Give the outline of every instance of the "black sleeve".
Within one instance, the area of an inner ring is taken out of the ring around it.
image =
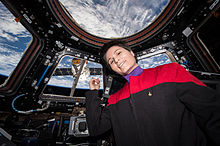
[[[86,113],[87,113],[86,117],[88,125],[89,132],[91,136],[96,136],[102,134],[107,131],[111,128],[110,113],[108,107],[101,107],[100,105],[102,102],[100,98],[98,96],[98,90],[91,90],[87,92],[86,93]]]
[[[189,73],[183,68],[181,66],[177,74],[177,76],[179,76],[185,74],[183,78],[193,78],[192,82],[178,83],[177,84],[177,95],[180,99],[185,105],[194,115],[196,119],[196,120],[200,127],[205,133],[211,141],[219,146],[220,146],[220,95],[215,90],[205,86],[205,85],[196,78]]]

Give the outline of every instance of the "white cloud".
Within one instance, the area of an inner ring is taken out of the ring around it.
[[[19,48],[20,47],[10,45],[6,43],[1,43],[0,41],[0,51],[1,53],[5,52],[6,53],[11,53],[15,51],[13,50],[18,50]]]
[[[19,62],[22,55],[22,52],[16,52],[9,49],[5,47],[0,44],[0,65],[1,63],[0,68],[0,73],[4,75],[8,75],[13,71],[17,64]]]
[[[60,86],[67,87],[71,88],[73,84],[73,82],[74,80],[72,76],[52,76],[49,82],[47,83],[50,85]],[[90,81],[92,77],[99,78],[101,83],[101,85],[100,89],[103,89],[103,80],[101,76],[90,76],[89,75],[88,80],[84,81],[79,80],[79,82],[77,84],[77,88],[89,89],[89,81]]]
[[[20,60],[22,56],[23,52],[24,49],[17,47],[23,44],[20,44],[16,42],[18,42],[20,41],[20,38],[29,37],[30,37],[30,33],[29,35],[28,32],[20,23],[15,22],[14,18],[15,18],[1,2],[0,5],[0,73],[7,76],[13,71]],[[15,45],[13,42],[15,42],[17,43]]]
[[[73,79],[72,81],[71,78],[62,76],[52,76],[52,77],[49,82],[48,84],[51,85],[61,86],[66,87],[71,87]]]
[[[120,1],[116,0],[100,1],[100,4],[95,4],[93,0],[79,0],[73,1],[65,0],[61,0],[61,1],[70,13],[75,20],[86,30],[91,33],[103,37],[121,37],[131,35],[141,30],[149,24],[156,17],[155,10],[161,6],[163,2],[162,0],[147,1],[138,0],[132,1],[124,0]],[[0,2],[0,68],[0,73],[7,75],[13,71],[20,59],[23,53],[20,48],[9,44],[10,43],[5,43],[5,40],[12,42],[18,41],[23,38],[30,37],[29,33],[21,24],[14,21],[14,17]],[[73,82],[73,77],[69,76],[56,76],[51,79],[48,83],[58,86],[71,87]],[[157,64],[161,64],[167,61],[159,61],[155,62],[152,58],[151,60],[141,62],[146,67],[151,67]],[[79,81],[77,88],[89,88],[88,82],[92,76],[89,76],[88,81]],[[95,67],[100,67],[102,66],[91,62],[89,62],[88,66]],[[66,63],[61,63],[57,66],[62,67],[70,67],[70,64]],[[101,78],[101,85],[103,85],[102,76],[95,76]],[[70,59],[67,60],[71,61]]]
[[[8,33],[4,31],[0,30],[0,36],[8,40],[9,41],[18,41],[18,38],[15,36],[13,36]],[[1,24],[0,26],[1,28]]]
[[[166,64],[171,62],[165,53],[161,54],[160,54],[143,59],[138,62],[139,66],[143,68],[152,68],[157,66],[160,65]],[[71,88],[74,80],[72,76],[53,76],[50,80],[48,84],[53,85],[67,87]],[[77,83],[77,88],[89,89],[89,81],[90,81],[92,77],[97,78],[99,78],[101,82],[101,89],[103,89],[103,80],[101,75],[90,75],[86,81],[79,80],[78,85]],[[91,62],[91,65],[95,65],[95,64]]]
[[[67,9],[78,24],[83,28],[92,34],[97,35],[103,37],[112,38],[122,37],[131,35],[143,29],[151,23],[158,14],[156,14],[155,11],[162,8],[160,7],[164,7],[164,0],[157,0],[145,1],[141,0],[131,1],[125,0],[117,1],[119,0],[103,1],[99,1],[99,3],[95,3],[93,0],[88,1],[82,0],[73,1],[65,0],[61,0],[62,3]]]
[[[19,39],[19,37],[30,37],[30,33],[19,23],[15,22],[15,18],[1,2],[0,5],[0,37],[2,37],[12,42],[20,40]]]
[[[73,77],[71,76],[52,76],[48,84],[51,85],[67,87],[71,88],[73,83]],[[92,76],[88,75],[90,76],[80,77],[80,78],[77,85],[77,88],[84,88],[88,89],[89,87],[89,82],[88,84],[89,80],[93,77],[98,78],[100,78],[101,84],[104,84],[103,83],[102,79],[102,75],[94,75]],[[72,60],[73,57],[69,56],[65,56],[65,58],[64,56],[58,65],[58,68],[71,68],[71,64]],[[100,68],[101,66],[100,64],[92,62],[89,62],[88,65],[90,67],[95,67]],[[101,87],[102,90],[103,86],[103,85]]]
[[[168,57],[165,53],[161,53],[163,54],[160,54],[148,57],[143,59],[138,62],[138,63],[140,66],[141,67],[145,69],[147,68],[151,68],[161,65],[169,63],[171,63],[170,59]]]

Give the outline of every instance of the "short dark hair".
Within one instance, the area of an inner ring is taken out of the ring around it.
[[[106,53],[110,47],[111,48],[113,46],[118,46],[123,48],[129,51],[132,51],[130,47],[127,43],[127,42],[120,40],[113,40],[109,42],[104,44],[101,49],[101,53],[100,54],[106,62],[105,54],[106,56]]]
[[[114,46],[118,46],[123,48],[129,51],[132,51],[131,48],[127,43],[127,42],[120,40],[111,40],[113,41],[109,41],[109,42],[104,44],[101,49],[100,52],[101,60],[104,66],[106,66],[109,71],[113,73],[114,72],[111,68],[106,59],[106,54],[109,49],[110,48]]]
[[[109,49],[110,48],[114,46],[118,46],[123,48],[129,51],[131,51],[131,49],[129,45],[124,41],[117,39],[110,41],[104,44],[101,49],[100,51],[100,55],[101,63],[103,66],[103,73],[105,74],[106,78],[104,76],[104,81],[107,85],[107,77],[109,76],[113,77],[113,79],[110,91],[110,95],[115,93],[123,87],[127,80],[123,77],[117,73],[113,71],[109,64],[108,63],[106,59],[106,54]]]

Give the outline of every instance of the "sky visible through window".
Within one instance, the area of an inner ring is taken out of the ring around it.
[[[139,31],[148,25],[164,8],[168,1],[149,1],[148,3],[153,7],[149,10],[149,6],[145,6],[147,2],[138,0],[134,2],[133,6],[128,0],[126,3],[121,3],[124,1],[104,1],[92,0],[86,1],[80,0],[72,1],[60,0],[67,8],[71,14],[73,14],[72,9],[76,8],[75,13],[80,13],[72,15],[82,27],[94,34],[99,34],[104,37],[119,37],[126,36],[130,35]],[[15,22],[14,17],[6,7],[0,2],[0,74],[5,76],[9,76],[19,62],[27,46],[31,39],[31,34],[19,23]],[[171,62],[165,54],[160,54],[153,57],[146,58],[139,61],[139,65],[143,68],[149,68],[168,63]],[[68,76],[52,76],[49,82],[50,86],[51,85],[66,87],[71,88],[73,83],[74,78],[70,75]],[[85,80],[80,80],[77,85],[77,88],[89,88],[88,81],[93,77],[101,79],[101,85],[102,83],[102,76],[100,75],[93,76],[89,75]],[[71,62],[73,57],[69,56],[65,56],[62,60],[58,66],[58,68],[71,68]],[[88,62],[88,67],[93,68],[102,68],[102,65],[92,62]],[[87,19],[88,21],[88,26],[82,23]],[[108,15],[106,12],[108,8],[112,11]],[[78,17],[82,17],[84,19],[81,23],[79,19],[78,21]],[[124,27],[123,24],[118,24],[121,17],[122,23],[124,20]],[[113,15],[115,21],[111,26],[109,22],[113,22]],[[96,20],[98,22],[89,21],[92,19]],[[142,16],[140,15],[141,13],[146,15]],[[129,19],[125,22],[124,19]],[[115,7],[117,3],[118,7]],[[124,15],[128,13],[130,15]],[[126,25],[129,23],[129,26]],[[154,10],[159,9],[156,11]]]
[[[162,53],[160,54],[159,54],[142,59],[138,61],[138,65],[144,69],[151,68],[161,65],[171,63],[171,61],[167,55],[165,54],[167,53]],[[65,87],[70,88],[72,87],[74,81],[74,77],[71,75],[66,75],[62,76],[52,76],[48,84],[52,85]],[[90,81],[92,77],[97,78],[99,78],[101,82],[101,86],[100,89],[103,89],[103,76],[101,75],[89,75],[85,76],[83,73],[81,80],[80,78],[79,81],[77,85],[77,88],[84,89],[89,89],[89,81]],[[69,56],[65,56],[60,63],[57,68],[71,68],[71,64],[73,57]],[[92,62],[88,62],[88,67],[93,68],[102,68],[101,64],[96,63]]]
[[[13,71],[20,60],[27,46],[31,39],[31,34],[19,23],[15,22],[15,18],[5,6],[0,2],[0,74],[2,75],[9,76],[9,74]]]
[[[71,88],[73,84],[75,77],[74,79],[73,75],[66,75],[62,76],[52,76],[48,84],[51,85],[66,87]],[[98,75],[82,74],[77,84],[76,88],[85,89],[89,89],[89,79],[90,81],[92,77],[97,78],[99,78],[101,82],[101,87],[99,88],[103,89],[103,84],[102,75]],[[74,57],[70,56],[66,56],[62,58],[62,59],[57,67],[58,69],[61,68],[71,69],[71,63]],[[88,62],[87,66],[90,68],[102,68],[102,65],[97,63],[92,62]],[[85,72],[83,69],[82,73]]]
[[[65,7],[69,12],[73,18],[83,29],[92,34],[100,37],[111,38],[117,38],[129,36],[134,34],[142,30],[151,24],[154,20],[165,8],[169,1],[167,0],[59,0]]]

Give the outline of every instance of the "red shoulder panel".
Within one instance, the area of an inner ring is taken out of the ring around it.
[[[110,96],[108,100],[108,105],[117,103],[117,102],[121,100],[129,97],[130,96],[128,83],[126,81],[126,83],[122,89],[115,93],[116,94],[110,95]]]
[[[148,69],[144,69],[142,74],[139,76],[132,76],[130,79],[130,88],[131,94],[133,94],[162,83],[169,82],[183,83],[186,82],[195,82],[193,83],[203,86],[207,86],[204,84],[190,73],[184,68],[180,65],[176,63],[169,63],[171,64],[167,64]],[[130,96],[128,84],[127,82],[124,87],[116,93],[110,96],[109,101],[108,99],[109,105],[114,104],[121,100],[129,97]]]
[[[148,69],[144,69],[142,74],[139,76],[132,76],[130,80],[130,84],[132,85],[131,92],[131,94],[136,93],[143,90],[154,86],[162,83],[169,82],[183,83],[186,82],[195,82],[193,83],[203,86],[207,86],[204,84],[190,73],[183,67],[180,65],[176,63],[169,63],[171,64],[167,64]],[[133,86],[136,85],[138,86]]]

